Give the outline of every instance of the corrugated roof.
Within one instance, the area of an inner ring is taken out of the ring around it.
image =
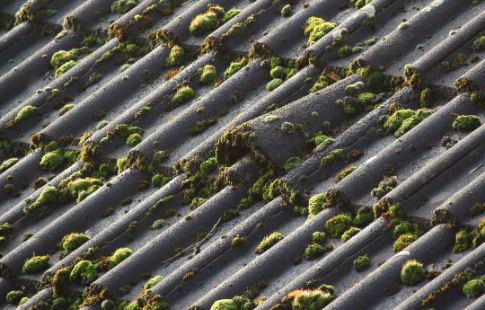
[[[165,309],[339,309],[480,309],[485,306],[484,283],[485,126],[484,97],[485,5],[482,1],[422,0],[209,1],[155,0],[24,1],[8,0],[0,4],[0,198],[0,303],[2,308]],[[411,281],[404,265],[411,266]]]

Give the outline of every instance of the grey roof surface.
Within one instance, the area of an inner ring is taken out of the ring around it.
[[[335,288],[326,309],[485,309],[485,124],[485,2],[473,0],[375,0],[359,7],[348,0],[161,0],[131,1],[138,4],[125,13],[113,13],[113,0],[5,0],[0,3],[0,308],[15,308],[18,301],[7,303],[7,293],[21,289],[29,299],[24,299],[19,309],[98,308],[113,299],[121,309],[163,309],[161,299],[173,309],[211,309],[216,301],[242,295],[251,302],[244,309],[299,309],[294,298],[303,292],[324,292],[323,283]],[[214,6],[242,9],[238,15],[199,36],[189,32],[191,21]],[[337,214],[348,213],[355,219],[347,227],[358,226],[355,215],[374,211],[374,217],[346,242],[333,235],[326,223]],[[89,281],[56,279],[64,269],[70,271],[81,258],[96,264],[96,278]],[[426,270],[426,278],[413,286],[402,284],[400,270],[409,259],[421,262]],[[321,17],[336,27],[310,45],[303,31],[310,17]],[[77,64],[58,77],[50,59],[59,49],[72,52]],[[394,251],[397,223],[415,223],[414,243]],[[63,237],[73,233],[84,233],[90,239],[69,253],[62,248]],[[404,110],[413,115],[402,134],[386,128],[386,124]],[[277,56],[287,71],[278,87],[269,90],[270,74]],[[49,265],[35,273],[25,272],[25,262],[33,256],[49,255]],[[304,256],[317,230],[328,234],[317,257]],[[255,251],[262,240],[274,231],[285,236],[262,254]],[[474,279],[483,283],[477,296],[467,297],[462,290],[464,282]],[[119,248],[131,248],[131,254],[115,266],[108,266],[109,257]],[[214,66],[218,75],[212,83],[203,84],[199,77],[208,64]],[[315,214],[308,215],[311,198],[321,194],[327,204]],[[173,99],[178,89],[191,86],[195,95],[178,104]],[[459,131],[454,121],[463,116],[475,116],[476,125]],[[356,272],[353,260],[363,255],[370,257],[370,268]],[[170,66],[168,59],[176,46],[185,50],[182,62]],[[223,73],[230,65],[244,57],[248,63],[230,77]],[[64,154],[54,168],[41,164],[52,151]],[[141,136],[141,142],[130,145],[123,130],[133,130]],[[150,289],[143,288],[146,281],[157,274],[164,278]],[[54,199],[39,203],[46,190],[55,187]],[[76,180],[94,182],[77,190],[72,189]],[[281,9],[289,3],[292,13],[282,17]],[[332,138],[318,145],[314,139],[324,135]],[[455,249],[465,241],[466,249]],[[157,186],[157,177],[166,180]]]

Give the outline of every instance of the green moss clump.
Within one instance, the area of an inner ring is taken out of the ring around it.
[[[116,162],[117,169],[117,173],[119,174],[123,172],[125,170],[129,168],[129,161],[127,157],[123,156],[123,157],[118,158]]]
[[[177,66],[182,65],[185,59],[185,52],[183,48],[181,46],[177,45],[173,45],[170,49],[169,55],[167,59],[166,58],[166,62],[168,66]]]
[[[393,232],[393,236],[396,238],[402,235],[403,234],[410,233],[414,234],[418,236],[421,234],[419,227],[416,223],[412,223],[405,221],[401,221],[401,222],[397,224],[394,228]]]
[[[312,196],[309,200],[308,209],[309,213],[309,217],[313,217],[319,213],[323,210],[327,208],[335,207],[340,208],[346,208],[350,205],[350,201],[348,199],[343,193],[335,189],[331,189],[324,194],[319,194]]]
[[[473,235],[465,230],[461,230],[455,234],[455,243],[453,247],[453,252],[458,253],[463,252],[470,248],[472,245],[473,239]]]
[[[216,170],[216,169],[218,165],[217,160],[215,157],[211,157],[206,160],[202,162],[199,166],[199,170],[202,175],[206,175],[211,172]]]
[[[70,60],[59,67],[55,72],[55,78],[57,78],[59,77],[69,70],[74,67],[77,63],[75,60]]]
[[[266,84],[266,90],[268,91],[272,91],[278,87],[284,82],[283,80],[279,78],[274,78],[276,79],[273,79]]]
[[[327,220],[325,224],[325,227],[332,238],[340,238],[344,232],[350,228],[353,222],[352,217],[348,214],[342,213],[334,216]]]
[[[114,267],[130,256],[133,253],[131,249],[127,248],[119,248],[109,257],[107,261],[109,268],[113,268]]]
[[[209,5],[208,10],[204,13],[198,15],[193,18],[189,26],[189,30],[192,34],[197,35],[205,35],[213,31],[219,27],[224,21],[225,14],[225,10],[221,6],[215,5]]]
[[[335,23],[327,22],[322,18],[311,16],[313,17],[308,18],[305,25],[304,30],[304,34],[308,39],[308,44],[313,44],[332,30],[337,26]]]
[[[18,305],[20,301],[24,296],[25,298],[25,293],[21,290],[12,290],[14,291],[9,291],[6,296],[6,302],[12,305]]]
[[[240,247],[244,245],[247,239],[239,235],[238,235],[232,239],[231,242],[231,247]]]
[[[225,23],[233,18],[238,15],[241,11],[240,9],[236,8],[232,8],[226,12],[223,19],[223,23]]]
[[[400,273],[400,277],[402,282],[407,285],[414,285],[420,282],[424,279],[426,275],[426,271],[424,267],[423,268],[423,264],[415,260],[408,260],[403,266]]]
[[[89,237],[82,233],[71,233],[71,234],[64,236],[61,242],[63,250],[69,253],[73,251],[89,240]]]
[[[355,235],[359,233],[362,230],[359,228],[355,227],[351,227],[345,231],[341,236],[341,240],[344,242],[348,241],[351,238]]]
[[[214,302],[211,307],[210,310],[239,310],[239,308],[236,302],[231,299],[222,299]]]
[[[370,259],[368,255],[363,255],[356,258],[353,263],[353,267],[355,271],[360,272],[366,269],[370,266]]]
[[[335,177],[335,182],[337,183],[339,182],[347,176],[357,169],[357,167],[355,166],[350,166],[346,168],[337,173],[337,174]]]
[[[158,283],[163,279],[163,277],[159,275],[157,275],[151,278],[146,282],[145,283],[143,287],[143,290],[148,290],[150,289]]]
[[[217,76],[217,71],[215,67],[215,66],[207,64],[208,65],[205,65],[201,71],[200,76],[200,82],[203,84],[207,85],[211,84],[216,80]]]
[[[291,16],[292,12],[292,6],[289,4],[287,4],[283,6],[280,12],[280,15],[283,17],[287,17]]]
[[[340,58],[344,58],[352,54],[352,47],[348,45],[345,45],[341,47],[337,50],[337,56]]]
[[[231,76],[244,67],[248,64],[248,58],[244,57],[243,57],[238,60],[231,62],[229,66],[225,71],[224,74],[225,78],[227,78]]]
[[[358,98],[359,103],[363,106],[367,106],[371,104],[375,97],[375,94],[371,92],[362,92],[364,93],[360,93],[357,98]]]
[[[305,248],[303,256],[307,259],[310,260],[310,259],[314,259],[320,256],[325,252],[325,248],[321,245],[317,243],[311,243]]]
[[[187,86],[183,86],[178,88],[176,93],[172,99],[172,103],[173,105],[178,106],[187,102],[193,99],[195,95],[195,93],[191,87]]]
[[[42,157],[40,163],[40,167],[44,170],[52,171],[60,167],[64,162],[64,153],[62,149],[59,148],[55,150],[47,153]]]
[[[11,224],[7,223],[5,223],[0,225],[0,236],[4,237],[8,236],[13,233],[13,228]]]
[[[69,275],[69,281],[74,281],[81,280],[83,284],[84,283],[90,283],[94,281],[97,277],[96,268],[94,264],[91,261],[87,260],[80,260],[73,266],[72,270]]]
[[[73,104],[65,104],[59,111],[58,115],[61,116],[63,115],[75,107],[75,105]]]
[[[152,181],[152,185],[155,187],[159,188],[161,187],[170,181],[170,177],[158,174],[154,175],[153,174]]]
[[[102,180],[98,178],[89,177],[83,178],[77,176],[79,175],[74,175],[65,179],[60,182],[59,186],[62,190],[62,193],[68,193],[71,197],[76,198],[76,202],[79,203],[91,194],[95,192],[98,188],[102,186],[103,184]]]
[[[472,48],[475,50],[473,51],[477,51],[477,52],[485,49],[485,36],[481,36],[477,38],[473,41]]]
[[[371,223],[374,219],[373,213],[371,209],[366,207],[359,209],[354,219],[353,224],[354,226],[362,228],[366,226]]]
[[[0,172],[2,172],[8,169],[17,163],[19,159],[17,158],[11,158],[4,160],[0,165]]]
[[[376,187],[371,190],[371,195],[374,197],[381,198],[384,196],[397,186],[397,178],[394,176],[390,176],[392,177],[385,176],[379,183]]]
[[[384,130],[388,133],[393,133],[396,138],[401,136],[414,127],[427,117],[432,113],[430,110],[420,109],[416,111],[409,109],[402,109],[396,111],[390,116],[385,121],[383,125]]]
[[[63,65],[65,63],[71,60],[75,60],[77,59],[77,55],[72,50],[68,51],[63,50],[59,50],[52,55],[51,58],[50,62],[52,66],[56,69]]]
[[[335,81],[324,74],[321,74],[316,80],[312,86],[309,90],[309,93],[313,93],[325,88],[334,83]]]
[[[138,0],[116,0],[112,3],[111,10],[114,13],[122,14],[126,13],[138,5]]]
[[[142,141],[142,138],[140,134],[136,133],[129,135],[126,140],[126,144],[132,147],[136,146],[138,144]]]
[[[322,158],[320,163],[322,167],[325,167],[330,165],[336,161],[341,159],[345,156],[346,152],[346,150],[344,149],[334,149],[336,150],[332,150],[329,154]]]
[[[471,131],[479,127],[481,124],[480,118],[476,115],[458,115],[452,124],[452,126],[455,130],[466,131]]]
[[[420,93],[420,106],[423,107],[427,107],[431,106],[432,92],[430,88],[424,88]]]
[[[481,277],[481,278],[472,279],[465,283],[462,289],[463,294],[464,294],[469,298],[475,298],[481,296],[485,291],[485,277]]]
[[[301,290],[297,291],[291,305],[293,310],[311,310],[322,309],[331,302],[334,298],[333,294],[329,293],[330,292],[325,292],[319,289],[314,290]]]
[[[52,186],[48,186],[42,190],[39,196],[33,203],[28,206],[23,210],[25,214],[30,214],[35,211],[40,209],[46,205],[46,204],[58,202],[60,194],[58,189],[56,187]]]
[[[20,121],[30,117],[38,113],[38,108],[34,106],[28,105],[18,111],[14,120],[14,123],[16,123]]]
[[[27,274],[36,273],[44,270],[48,268],[49,266],[49,262],[50,258],[47,254],[46,256],[35,256],[30,258],[23,264],[22,268],[22,272]]]
[[[265,236],[255,250],[256,254],[261,254],[263,253],[280,241],[283,240],[284,236],[282,233],[278,232],[274,232],[269,235]]]
[[[418,236],[414,233],[405,233],[401,235],[394,241],[393,246],[393,250],[394,252],[398,252],[402,250],[408,246],[412,243],[417,240]]]
[[[359,9],[372,2],[374,0],[352,0],[352,4],[353,4],[355,8]]]
[[[306,159],[306,156],[296,156],[288,159],[283,165],[283,170],[287,173],[292,170],[297,168],[301,166]]]

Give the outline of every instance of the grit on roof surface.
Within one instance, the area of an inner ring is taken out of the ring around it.
[[[485,309],[485,300],[485,82],[485,2],[478,0],[143,0],[3,0],[0,11],[0,309],[200,309],[223,310],[262,309]]]

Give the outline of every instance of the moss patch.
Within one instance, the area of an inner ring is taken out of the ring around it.
[[[480,118],[476,115],[458,115],[454,121],[453,120],[452,127],[456,130],[465,131],[465,132],[474,130],[474,129],[478,128],[481,124]]]
[[[334,216],[327,220],[325,224],[325,228],[327,229],[329,235],[333,238],[340,238],[344,232],[350,228],[353,222],[352,218],[349,214],[343,213]]]
[[[229,67],[225,70],[224,74],[225,78],[227,78],[231,76],[244,67],[248,64],[248,59],[247,57],[243,57],[239,59],[230,63]]]
[[[18,305],[20,301],[25,295],[24,291],[20,290],[12,290],[7,293],[6,298],[7,303],[11,304],[12,305]]]
[[[78,63],[74,60],[70,60],[59,67],[55,72],[55,78],[57,78],[64,74],[64,73],[68,71],[76,65]]]
[[[258,246],[257,245],[256,250],[255,249],[256,254],[262,254],[284,238],[283,234],[279,232],[274,232],[269,235],[265,236]]]
[[[304,30],[304,34],[307,38],[310,45],[314,43],[320,39],[332,30],[337,26],[335,23],[327,22],[322,18],[312,16],[312,17],[308,18],[305,25]]]
[[[200,73],[200,81],[202,84],[209,85],[213,83],[216,80],[217,76],[217,71],[215,67],[215,66],[207,64],[202,69]]]
[[[166,64],[169,66],[177,66],[182,65],[185,59],[185,51],[181,46],[177,45],[173,45],[170,49],[169,55],[167,59],[166,60]]]
[[[61,242],[62,246],[63,249],[68,253],[73,251],[89,240],[89,237],[82,233],[71,233],[71,234],[64,236]]]
[[[193,99],[195,95],[195,93],[191,87],[187,86],[182,86],[177,89],[177,91],[172,99],[172,103],[174,106],[178,106],[183,104]]]
[[[22,272],[28,274],[41,272],[49,267],[49,263],[50,257],[46,255],[47,256],[35,256],[30,258],[23,264],[22,268]]]
[[[408,260],[403,266],[400,273],[401,282],[407,285],[414,285],[420,282],[424,279],[426,275],[426,271],[424,267],[423,268],[423,264],[415,260]]]
[[[72,270],[69,275],[69,281],[74,281],[81,280],[82,283],[90,283],[94,281],[97,277],[96,268],[94,264],[91,261],[87,260],[80,260],[73,266]]]
[[[15,118],[13,122],[14,124],[20,121],[31,117],[32,116],[37,114],[38,112],[38,108],[34,106],[28,105],[18,111]]]
[[[416,111],[409,109],[402,109],[396,111],[384,121],[383,126],[384,130],[388,133],[392,133],[396,138],[401,136],[414,127],[430,115],[433,111],[425,109],[420,109]]]
[[[204,13],[198,15],[193,18],[189,26],[189,30],[192,34],[197,35],[205,35],[213,31],[223,24],[225,15],[225,9],[218,5],[210,4],[208,6],[208,10]]]
[[[111,11],[114,13],[122,14],[126,13],[138,5],[138,0],[116,0],[112,3],[111,7]]]
[[[108,267],[111,268],[115,267],[117,265],[127,258],[133,253],[131,249],[127,248],[119,248],[107,259]]]
[[[356,258],[353,263],[353,267],[355,271],[360,272],[366,269],[370,266],[370,259],[368,255],[363,255]]]
[[[0,165],[0,172],[2,172],[8,169],[17,163],[19,159],[17,158],[11,158],[4,160]]]
[[[463,285],[462,292],[469,298],[475,298],[481,296],[485,291],[485,276],[480,277],[482,278],[478,278],[470,280]]]

